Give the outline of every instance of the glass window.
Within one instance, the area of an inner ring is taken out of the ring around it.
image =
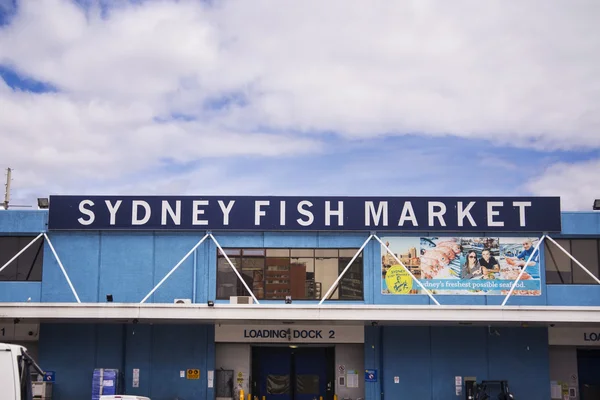
[[[224,298],[228,299],[232,296],[238,296],[238,285],[244,289],[243,286],[227,261],[224,257],[219,257],[217,263],[217,298]],[[241,258],[237,257],[230,257],[230,259],[238,271],[240,270]]]
[[[314,269],[314,258],[310,257],[311,258],[291,258],[290,269],[291,269],[292,289],[292,299],[316,299],[316,293],[314,289],[315,276]]]
[[[571,259],[560,249],[553,243],[550,240],[544,241],[545,251],[544,256],[545,260],[546,280],[548,284],[568,284],[572,283],[571,264]],[[570,241],[560,239],[555,241],[568,252],[571,253]]]
[[[239,256],[230,256],[231,260],[257,299],[269,299],[284,300],[288,295],[293,299],[303,300],[320,300],[335,281],[356,253],[357,249],[268,249],[235,249],[231,253]],[[363,300],[363,259],[361,253],[355,260],[329,298],[343,300]],[[228,299],[232,296],[250,296],[244,286],[221,254],[217,259],[217,299]],[[230,254],[229,249],[224,249],[225,253]],[[337,257],[341,252],[345,257]]]
[[[296,376],[296,394],[313,395],[320,395],[319,386],[319,375],[300,375],[300,374]]]
[[[363,276],[362,263],[358,257],[357,257],[348,269],[340,281],[340,299],[345,300],[359,300],[363,299]],[[352,259],[353,258],[339,258],[339,273],[341,274]]]
[[[286,257],[266,257],[265,278],[265,299],[285,299],[287,295],[291,297],[290,261],[290,259]]]
[[[346,258],[352,259],[355,255],[357,253],[358,249],[340,249],[339,252],[339,256],[342,257],[348,257]],[[357,259],[361,257],[362,257],[362,251],[357,257]]]
[[[339,274],[338,259],[337,257],[331,257],[329,258],[317,258],[315,262],[315,279],[321,288],[321,294],[320,298],[323,298],[327,292],[336,280]],[[330,294],[329,299],[339,299],[339,286]]]
[[[266,252],[267,257],[289,257],[290,255],[290,250],[288,249],[267,249]]]
[[[267,393],[271,395],[284,395],[289,394],[290,388],[290,375],[267,375]]]
[[[44,240],[40,238],[35,242],[16,259],[11,262],[5,269],[0,272],[0,281],[42,281],[42,272],[44,249]],[[8,236],[4,237],[0,237],[0,268],[17,254],[17,253],[30,244],[34,237],[29,237]]]
[[[579,261],[585,268],[597,277],[599,276],[598,255],[598,241],[594,239],[580,239],[571,241],[571,249],[573,257]],[[572,265],[573,271],[573,284],[597,284],[597,282],[577,264],[573,261]]]
[[[314,249],[291,249],[291,257],[314,257],[315,251]]]
[[[315,252],[315,256],[319,258],[320,257],[338,257],[338,250],[336,249],[316,249]]]

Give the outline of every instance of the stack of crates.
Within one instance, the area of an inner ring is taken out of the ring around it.
[[[115,395],[122,394],[122,382],[123,378],[121,372],[117,369],[108,369],[100,368],[94,370],[92,381],[92,400],[99,400],[101,395]]]

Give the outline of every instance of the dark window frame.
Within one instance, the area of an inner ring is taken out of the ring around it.
[[[338,271],[337,278],[352,257],[340,256],[340,253],[344,251],[352,251],[354,256],[360,248],[304,248],[289,247],[283,248],[232,247],[222,249],[230,259],[235,257],[240,259],[240,265],[237,270],[244,278],[244,258],[261,258],[264,260],[262,274],[261,296],[257,295],[254,287],[247,281],[248,286],[253,290],[254,294],[258,300],[273,300],[278,301],[285,300],[286,295],[282,293],[281,297],[267,297],[267,275],[268,259],[287,259],[287,265],[291,267],[292,263],[293,259],[305,259],[312,258],[314,271],[311,273],[316,274],[317,264],[317,260],[324,257],[316,256],[316,250],[333,251],[337,251],[337,257],[331,257],[337,259]],[[335,293],[344,292],[344,288],[343,284],[353,267],[349,268],[344,276],[330,295],[328,301],[364,301],[365,297],[365,270],[364,249],[353,262],[353,266],[359,264],[360,272],[354,272],[359,274],[360,278],[360,295],[352,298],[331,298]],[[233,294],[224,296],[219,294],[220,283],[218,268],[220,263],[224,263],[229,269],[230,273],[235,276],[236,284],[236,296],[243,296],[247,295],[246,290],[235,273],[234,273],[219,249],[216,249],[217,260],[216,265],[217,269],[216,280],[216,300],[229,300],[229,296],[234,296]],[[310,298],[295,298],[292,295],[292,300],[299,301],[318,301],[322,299],[329,287],[321,286],[320,297]],[[312,251],[312,257],[302,256],[292,256],[293,250]],[[287,256],[268,255],[269,251],[287,252]],[[245,251],[252,253],[255,252],[263,251],[264,255],[259,256],[253,255],[244,256]],[[348,260],[340,267],[340,260]],[[291,278],[291,268],[286,271]],[[288,286],[293,287],[293,280]],[[234,252],[239,252],[238,255],[233,255]],[[352,285],[347,287],[352,290]],[[305,280],[306,286],[309,280]],[[305,292],[308,290],[305,285]],[[356,293],[356,285],[354,289]]]
[[[41,282],[43,277],[43,268],[45,252],[44,249],[45,240],[40,238],[23,253],[9,264],[4,270],[0,272],[0,282]],[[0,268],[34,240],[36,236],[22,235],[5,235],[0,237]],[[5,254],[3,254],[5,246],[8,247],[4,240],[18,241],[15,251],[9,251]],[[28,256],[31,260],[26,260]]]
[[[556,267],[556,254],[553,252],[556,251],[562,255],[564,254],[554,243],[546,242],[544,246],[544,267],[546,275],[546,285],[597,285],[596,282],[575,282],[574,270],[581,268],[568,256],[569,264],[569,271],[561,271],[557,268],[553,269],[549,269],[549,265]],[[577,259],[577,256],[572,254],[573,252],[573,242],[583,240],[596,242],[596,248],[598,263],[598,272],[595,276],[600,279],[600,238],[587,238],[583,237],[577,238],[568,237],[564,238],[554,238],[558,241],[568,241],[569,245],[569,253]],[[549,283],[548,276],[548,272],[555,274],[560,278],[560,282],[553,281]],[[569,282],[561,275],[568,272],[569,276]],[[550,257],[552,264],[548,263],[548,256]],[[585,268],[591,269],[584,264]],[[588,276],[583,270],[582,273]]]

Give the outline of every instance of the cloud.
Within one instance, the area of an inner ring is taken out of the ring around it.
[[[164,168],[165,158],[178,165],[209,159],[247,156],[292,158],[323,151],[330,134],[346,140],[371,140],[385,136],[416,134],[442,138],[448,135],[500,145],[543,150],[600,148],[600,89],[596,78],[600,65],[600,3],[591,0],[574,3],[523,1],[516,5],[505,2],[441,1],[350,3],[339,0],[328,2],[303,0],[276,7],[269,1],[112,1],[22,0],[8,23],[0,28],[0,63],[21,75],[53,86],[58,92],[38,94],[11,89],[0,81],[0,141],[0,159],[19,170],[24,190],[50,189],[49,180],[66,190],[104,186],[114,175],[124,180]],[[179,170],[163,177],[168,182],[179,177]],[[176,191],[183,187],[165,185]]]
[[[541,175],[534,178],[529,181],[525,187],[535,195],[544,196],[561,196],[561,209],[572,211],[587,211],[591,210],[595,199],[600,199],[600,180],[598,172],[600,171],[600,158],[578,163],[560,163],[554,164],[545,169]]]

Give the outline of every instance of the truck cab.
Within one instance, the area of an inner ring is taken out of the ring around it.
[[[18,345],[0,343],[0,388],[3,388],[0,392],[0,400],[32,400],[32,389],[31,368],[33,367],[42,377],[44,373],[30,356],[25,347]]]

